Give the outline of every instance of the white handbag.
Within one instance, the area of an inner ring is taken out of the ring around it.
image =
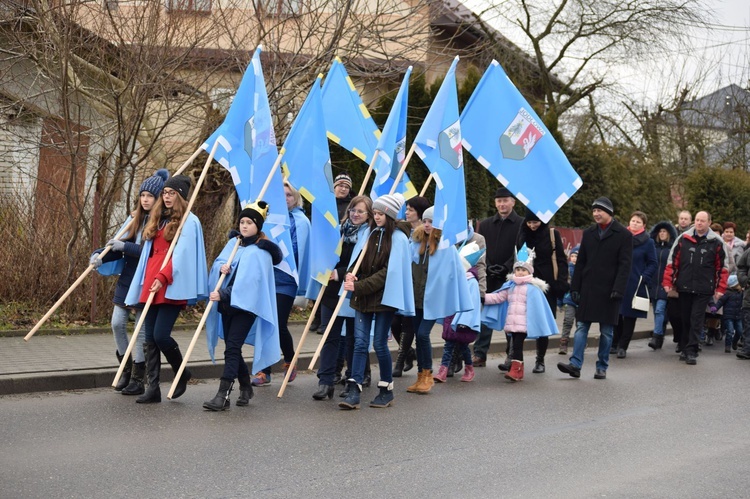
[[[649,310],[650,304],[650,299],[647,285],[645,288],[646,292],[646,297],[641,297],[637,295],[638,290],[640,289],[642,280],[642,275],[639,279],[638,285],[632,300],[631,307],[635,310],[646,312],[650,311]]]

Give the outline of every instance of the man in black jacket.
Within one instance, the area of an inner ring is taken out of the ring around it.
[[[605,197],[600,197],[592,204],[592,214],[596,224],[584,230],[571,284],[571,299],[578,304],[576,315],[578,323],[574,338],[574,351],[569,363],[558,362],[558,369],[574,378],[579,378],[587,342],[588,332],[592,322],[598,322],[600,329],[598,359],[596,365],[595,379],[606,379],[606,374],[614,327],[618,321],[620,306],[625,292],[632,261],[632,236],[628,229],[613,218],[614,209],[611,201]]]
[[[486,249],[487,292],[493,292],[500,288],[506,280],[508,272],[512,269],[515,257],[515,246],[518,235],[523,223],[523,218],[514,211],[515,199],[510,191],[504,187],[500,187],[495,194],[495,205],[498,213],[491,217],[481,221],[477,232],[485,238],[487,251]],[[486,358],[493,332],[494,331],[482,324],[480,333],[474,344],[474,354],[473,359],[474,367],[480,367],[486,365]]]

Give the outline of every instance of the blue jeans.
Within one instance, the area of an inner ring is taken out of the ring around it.
[[[413,319],[414,323],[414,329],[416,333],[416,353],[419,372],[432,369],[432,350],[430,338],[430,333],[436,321],[423,319],[423,309],[416,309],[416,314]]]
[[[586,322],[578,321],[577,328],[574,337],[574,348],[572,356],[570,358],[570,364],[580,369],[583,365],[584,353],[587,343],[588,332],[592,323]],[[612,343],[614,325],[599,323],[600,331],[600,335],[598,351],[598,359],[596,365],[596,369],[606,371],[608,367],[608,362],[609,354]]]
[[[666,322],[666,313],[667,299],[657,299],[654,305],[654,335],[664,335]]]
[[[722,323],[726,333],[725,340],[725,346],[731,346],[733,339],[735,335],[741,335],[743,331],[743,322],[741,318],[736,319],[722,319]]]
[[[388,344],[388,338],[391,324],[395,311],[388,311],[373,313],[364,313],[356,310],[354,332],[354,347],[351,378],[358,384],[362,385],[365,371],[365,367],[368,363],[370,334],[371,328],[374,321],[374,331],[373,346],[378,359],[381,381],[389,383],[393,382],[392,373],[392,360]]]
[[[129,344],[129,339],[127,333],[127,326],[129,315],[129,309],[114,305],[111,320],[111,326],[117,350],[123,356]],[[145,362],[145,356],[143,350],[143,345],[145,338],[145,330],[143,326],[138,335],[134,348],[131,353],[134,362],[141,363]],[[143,309],[137,309],[135,319],[137,325]]]
[[[443,355],[441,361],[441,366],[449,367],[449,366],[455,350],[457,354],[462,356],[463,360],[466,365],[472,365],[472,355],[468,344],[451,341],[446,340]]]

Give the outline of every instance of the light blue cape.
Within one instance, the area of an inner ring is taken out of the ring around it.
[[[231,295],[231,306],[255,314],[256,319],[243,343],[254,345],[253,374],[278,362],[281,356],[279,339],[275,284],[272,259],[269,253],[254,244],[246,247],[240,246],[231,265],[231,271],[221,285],[224,290],[234,275],[234,280]],[[217,303],[214,303],[208,315],[206,324],[208,352],[215,363],[215,349],[219,338],[224,339],[223,326]],[[214,262],[209,277],[209,285],[211,290],[215,289],[220,275],[219,268],[226,263],[236,243],[236,239],[230,239]]]
[[[166,298],[173,300],[186,300],[189,306],[208,298],[207,270],[205,249],[202,229],[199,219],[191,212],[184,225],[172,255],[172,271],[173,283],[167,286]],[[151,252],[152,240],[146,240],[138,264],[125,301],[127,305],[138,305],[140,298],[148,259]]]
[[[429,256],[429,265],[425,290],[424,303],[424,319],[429,320],[438,319],[450,316],[460,312],[466,312],[474,309],[460,256],[454,245],[446,248],[437,250],[434,254]],[[419,243],[412,243],[415,247],[419,247]],[[416,255],[418,259],[418,249]]]
[[[451,325],[455,331],[458,325],[463,325],[469,327],[471,330],[479,332],[480,330],[481,316],[481,305],[479,287],[477,280],[473,278],[466,280],[469,295],[473,304],[472,310],[461,312],[455,315]]]
[[[311,277],[310,272],[310,235],[311,227],[309,219],[306,217],[302,209],[298,207],[289,212],[289,217],[294,217],[298,252],[297,272],[298,270],[298,285],[297,296],[304,296]]]
[[[558,334],[557,325],[543,291],[531,284],[527,284],[527,299],[526,310],[527,338],[536,338]],[[482,323],[494,330],[503,330],[506,322],[508,310],[508,301],[499,304],[489,305],[485,304],[482,310]],[[506,289],[510,291],[517,285],[512,281],[507,281],[498,291]]]

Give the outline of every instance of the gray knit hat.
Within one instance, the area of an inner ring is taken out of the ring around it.
[[[403,206],[405,201],[403,195],[399,193],[396,193],[392,195],[384,195],[379,197],[373,202],[372,209],[382,212],[389,217],[396,220],[400,211]]]
[[[183,175],[177,175],[168,179],[164,184],[164,188],[169,188],[174,190],[178,192],[181,197],[186,200],[188,199],[188,195],[192,184],[190,177]]]
[[[143,192],[148,192],[156,198],[159,197],[164,186],[165,181],[169,178],[169,172],[165,169],[158,169],[154,175],[145,179],[140,187],[139,194]]]
[[[608,213],[611,217],[614,213],[613,203],[606,197],[598,197],[592,205],[592,209],[597,208]]]
[[[433,219],[434,221],[434,206],[431,206],[424,211],[421,219],[424,220],[428,219],[432,221]]]

